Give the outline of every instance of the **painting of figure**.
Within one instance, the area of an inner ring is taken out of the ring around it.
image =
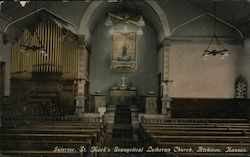
[[[134,32],[127,33],[115,32],[114,35],[113,39],[113,43],[112,58],[111,69],[122,71],[124,71],[131,72],[136,70],[136,62],[137,58],[136,45],[136,33]]]

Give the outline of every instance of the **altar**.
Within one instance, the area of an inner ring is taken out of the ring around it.
[[[112,86],[112,88],[111,86],[109,90],[110,92],[110,100],[112,105],[127,105],[136,104],[136,96],[137,92],[136,91],[136,87],[128,86]]]

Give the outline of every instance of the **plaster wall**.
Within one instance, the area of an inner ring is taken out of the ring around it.
[[[250,39],[246,39],[244,42],[244,45],[242,45],[242,50],[239,54],[239,63],[238,61],[239,68],[239,72],[243,77],[247,79],[248,87],[248,98],[250,98],[250,69],[249,71],[250,67]]]
[[[236,45],[224,44],[224,45],[229,51],[229,56],[222,60],[219,56],[209,56],[206,61],[202,59],[202,54],[207,47],[207,42],[202,43],[192,42],[181,43],[177,41],[172,43],[170,50],[170,80],[174,81],[170,87],[170,96],[173,97],[201,98],[234,98],[234,85],[235,79],[239,76],[238,69],[238,55],[241,50],[240,46]]]
[[[90,78],[90,92],[91,94],[99,90],[103,93],[108,94],[108,88],[116,83],[121,86],[121,77],[125,75],[126,79],[128,85],[129,81],[133,86],[137,87],[138,94],[141,95],[145,94],[149,91],[153,91],[153,92],[157,93],[158,89],[157,80],[158,72],[157,68],[158,68],[157,62],[158,59],[156,49],[156,40],[157,42],[156,36],[150,26],[146,26],[143,30],[145,34],[141,36],[137,36],[137,54],[138,52],[137,70],[134,72],[118,72],[110,69],[111,58],[112,46],[112,39],[108,32],[109,32],[109,28],[104,25],[104,20],[95,28],[92,40],[92,49],[90,55],[90,65],[89,69],[90,73],[89,80]]]

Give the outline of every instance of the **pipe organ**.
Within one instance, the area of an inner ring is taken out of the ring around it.
[[[40,115],[43,114],[48,115],[57,114],[74,114],[74,105],[75,87],[74,82],[77,78],[78,72],[78,62],[79,48],[77,38],[77,36],[69,31],[62,29],[51,19],[47,19],[37,24],[37,25],[33,33],[27,29],[24,30],[19,39],[12,48],[11,86],[12,103],[17,104],[17,108],[25,109],[24,113]],[[22,44],[36,45],[43,45],[45,52],[43,52],[39,49],[32,49],[32,46],[27,49],[22,49]],[[36,111],[40,108],[43,111]]]
[[[61,73],[64,80],[77,78],[78,59],[78,46],[77,39],[75,35],[69,32],[64,34],[62,29],[61,29],[51,20],[47,20],[42,22],[37,26],[36,30],[37,34],[31,34],[28,29],[24,30],[24,31],[19,39],[12,49],[12,67],[11,71],[12,75],[12,78],[28,79],[32,79],[32,72],[44,72]],[[40,39],[45,48],[47,54],[39,53],[38,50],[33,51],[32,49],[23,51],[20,45],[24,43],[31,35],[31,45],[38,45],[39,43],[38,39]]]

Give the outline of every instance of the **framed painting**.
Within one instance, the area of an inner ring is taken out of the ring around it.
[[[120,32],[114,32],[113,39],[113,45],[111,60],[111,69],[113,70],[125,72],[132,72],[136,71],[137,67],[137,53],[136,49],[137,45],[136,34],[135,32],[124,33]]]

